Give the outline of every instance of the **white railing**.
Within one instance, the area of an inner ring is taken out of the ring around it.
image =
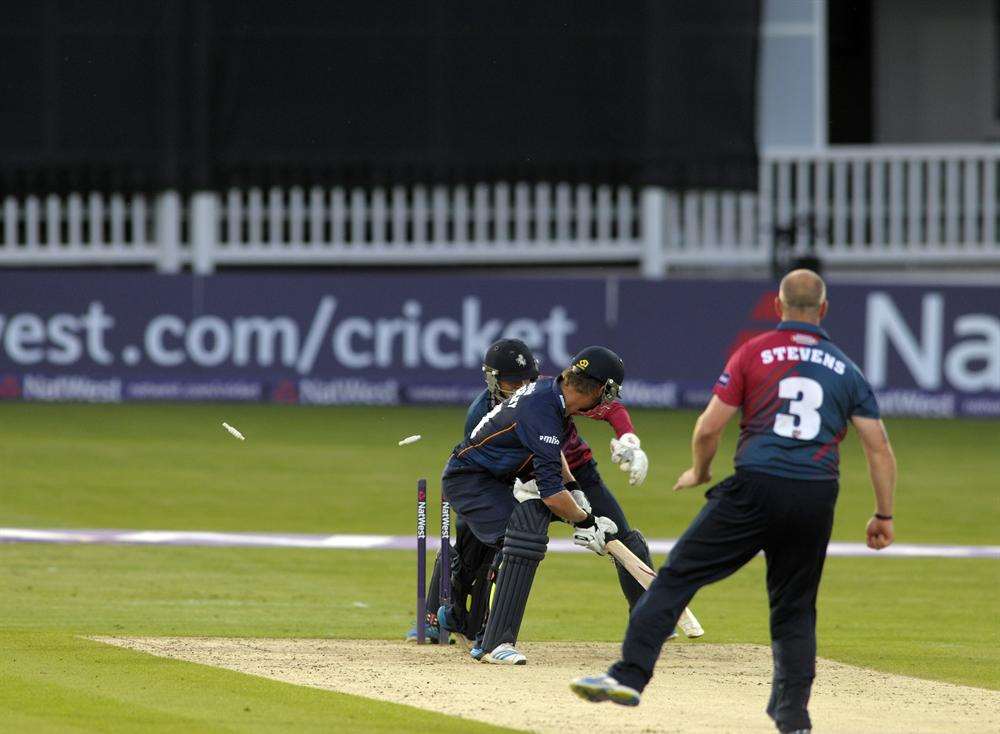
[[[0,266],[59,266],[105,264],[137,265],[150,264],[168,272],[177,271],[184,260],[181,225],[183,213],[181,197],[173,192],[166,192],[153,197],[142,194],[87,195],[4,197],[0,209]]]
[[[332,263],[355,264],[469,263],[637,260],[639,256],[637,198],[632,189],[606,186],[499,183],[495,185],[353,189],[232,190],[211,204],[222,227],[212,258],[218,263]]]
[[[971,263],[1000,262],[997,179],[1000,174],[1000,146],[837,147],[824,152],[769,150],[761,158],[759,192],[676,191],[565,184],[505,184],[446,187],[252,189],[196,193],[184,200],[173,191],[156,195],[6,197],[0,210],[0,265],[150,264],[167,273],[189,264],[195,272],[206,273],[220,265],[361,264],[593,263],[610,262],[639,263],[646,276],[661,277],[671,265],[767,265],[776,248],[788,253],[815,254],[829,262],[846,264]]]
[[[955,263],[1000,262],[998,239],[998,176],[1000,172],[1000,145],[994,146],[838,146],[822,153],[770,150],[762,160],[759,192],[761,245],[768,252],[777,237],[800,252],[814,252],[827,262],[842,263],[951,262]]]

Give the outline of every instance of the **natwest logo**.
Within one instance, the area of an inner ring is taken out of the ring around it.
[[[18,399],[21,395],[20,383],[16,375],[5,375],[0,378],[0,399]]]
[[[873,387],[882,388],[889,384],[889,362],[890,346],[894,349],[918,386],[926,390],[939,390],[945,381],[953,388],[967,392],[1000,391],[1000,315],[987,313],[967,313],[957,316],[947,326],[945,319],[945,298],[941,293],[929,292],[922,296],[920,322],[912,330],[889,293],[876,291],[869,294],[867,300],[865,351],[865,372]],[[946,338],[953,335],[957,340],[946,350]]]

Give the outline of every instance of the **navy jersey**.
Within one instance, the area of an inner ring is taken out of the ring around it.
[[[821,327],[804,322],[784,321],[775,329],[745,343],[732,355],[713,391],[724,403],[742,408],[739,440],[734,463],[737,468],[790,478],[809,479],[836,479],[839,475],[839,446],[852,416],[879,418],[879,410],[873,391],[857,366],[833,343]]]
[[[485,415],[494,407],[494,401],[488,390],[484,389],[473,401],[469,406],[462,436],[463,440],[469,437],[472,432]]]
[[[561,449],[571,470],[575,470],[593,461],[593,454],[591,448],[579,433],[573,419],[567,419],[564,423],[564,429],[561,439]],[[608,404],[603,403],[581,414],[590,419],[604,421],[610,424],[618,438],[625,434],[635,432],[629,413],[621,402],[615,401]],[[492,396],[485,389],[473,400],[468,409],[462,438],[467,438],[478,423],[495,404]]]
[[[490,409],[469,429],[466,439],[456,447],[445,471],[472,466],[481,467],[497,478],[510,482],[530,464],[541,496],[548,497],[563,489],[560,447],[565,418],[565,406],[558,380],[549,378],[530,383],[516,391],[510,398]],[[490,397],[485,392],[470,408],[467,425],[474,414],[473,409],[483,399],[487,405]]]

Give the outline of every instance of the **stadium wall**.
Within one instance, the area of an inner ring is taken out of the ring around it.
[[[502,334],[523,338],[541,358],[543,372],[556,372],[579,347],[594,343],[608,343],[621,353],[627,365],[626,401],[633,405],[670,408],[703,406],[728,354],[741,342],[773,325],[773,285],[757,281],[525,278],[400,275],[219,274],[210,277],[77,271],[0,273],[0,399],[36,401],[214,400],[381,405],[466,402],[481,388],[480,359],[488,344]],[[864,284],[835,286],[826,325],[832,336],[857,361],[878,391],[886,414],[933,416],[1000,416],[1000,287]]]

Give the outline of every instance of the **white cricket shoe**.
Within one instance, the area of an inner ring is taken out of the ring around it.
[[[678,620],[677,625],[683,632],[687,638],[697,638],[702,636],[706,633],[697,619],[690,610],[689,608],[685,608]]]
[[[491,653],[484,655],[480,658],[480,662],[502,665],[525,665],[527,661],[526,657],[514,648],[511,643],[502,643],[495,648]]]
[[[614,678],[608,675],[597,675],[599,676],[577,678],[570,685],[571,690],[582,699],[595,703],[610,701],[620,705],[633,707],[639,705],[642,695],[636,690],[620,683]]]

